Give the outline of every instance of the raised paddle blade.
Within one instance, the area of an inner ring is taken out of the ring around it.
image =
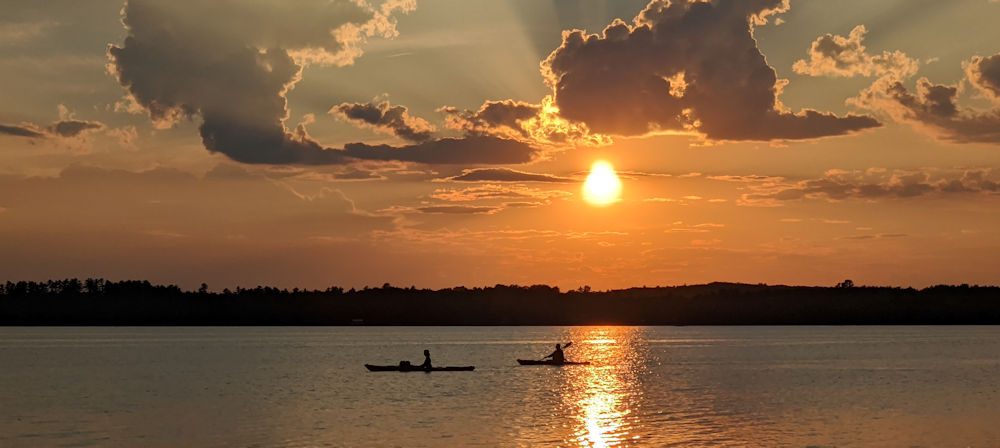
[[[569,342],[562,346],[563,349],[567,348],[572,345],[572,342]]]

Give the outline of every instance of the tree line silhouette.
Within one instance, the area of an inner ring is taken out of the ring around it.
[[[727,283],[665,287],[643,287],[597,292],[585,286],[568,292],[546,285],[521,286],[459,287],[435,290],[397,287],[385,283],[382,287],[345,290],[335,286],[324,290],[284,289],[261,286],[211,292],[205,283],[196,291],[186,291],[175,285],[154,285],[147,281],[112,281],[90,278],[83,280],[71,279],[37,282],[25,281],[0,283],[0,325],[476,325],[578,325],[603,324],[670,325],[1000,324],[1000,286],[935,286],[922,289],[890,287],[860,287],[848,280],[831,287],[814,287]]]

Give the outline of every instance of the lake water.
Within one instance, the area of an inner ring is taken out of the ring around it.
[[[0,328],[0,447],[69,446],[325,446],[348,447],[556,446],[571,447],[644,446],[928,447],[1000,447],[1000,327],[472,327],[196,328]],[[363,363],[395,364],[404,359],[420,364],[425,347],[436,365],[476,365],[475,372],[367,372]],[[551,352],[554,342],[573,341],[566,358],[593,361],[591,366],[517,366],[516,358],[538,358]]]

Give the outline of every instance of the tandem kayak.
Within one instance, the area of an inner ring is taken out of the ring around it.
[[[380,371],[414,372],[450,371],[473,371],[475,367],[473,366],[461,366],[457,367],[453,366],[443,367],[432,367],[427,369],[417,366],[384,365],[384,366],[365,364],[365,366],[368,370],[373,372]]]
[[[573,362],[567,361],[561,362],[557,362],[550,360],[528,360],[518,359],[517,362],[521,365],[549,365],[553,366],[572,365],[590,365],[590,362]]]

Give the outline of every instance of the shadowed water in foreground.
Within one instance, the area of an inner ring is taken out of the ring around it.
[[[1000,327],[434,327],[232,328],[193,327],[189,328],[0,328],[0,446],[578,446],[1000,446],[998,378],[1000,374]],[[362,364],[420,363],[425,348],[431,351],[435,365],[476,365],[474,372],[368,372]],[[565,352],[568,360],[593,362],[585,366],[518,366],[516,358],[538,359],[550,352],[554,342],[574,342]]]

